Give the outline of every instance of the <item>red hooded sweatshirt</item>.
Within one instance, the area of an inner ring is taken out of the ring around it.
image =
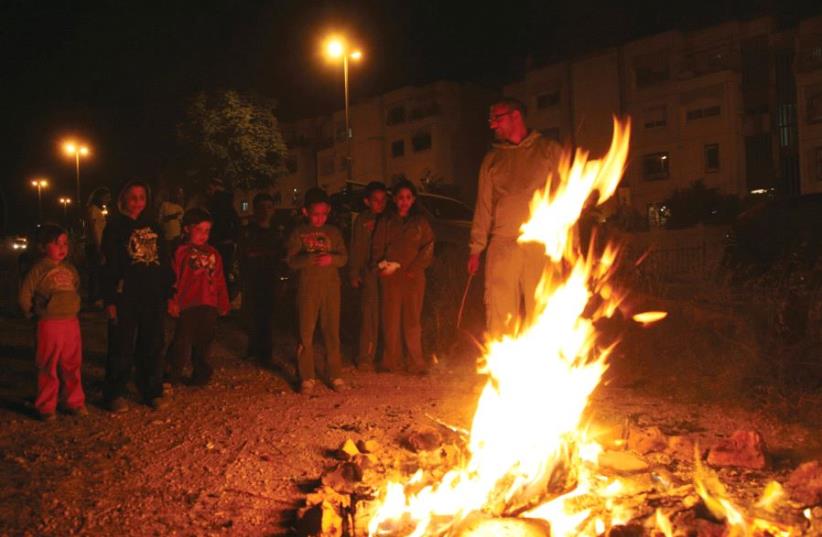
[[[186,242],[178,247],[174,255],[173,267],[176,277],[176,291],[173,299],[178,305],[180,311],[197,306],[209,306],[217,308],[220,314],[227,314],[229,310],[229,301],[227,289],[223,273],[222,259],[216,249],[207,244],[199,246]]]

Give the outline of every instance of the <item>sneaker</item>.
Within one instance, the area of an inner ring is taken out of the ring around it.
[[[128,404],[124,397],[116,397],[111,400],[106,402],[106,406],[109,411],[116,413],[120,413],[124,412],[128,410]]]
[[[57,417],[56,413],[52,412],[53,413],[43,413],[39,414],[39,419],[44,422],[52,422],[56,421]]]
[[[154,410],[161,410],[167,407],[168,403],[164,397],[155,397],[146,401],[147,406]]]
[[[309,394],[313,392],[316,383],[314,379],[310,379],[301,382],[300,392],[304,394]]]
[[[67,414],[74,416],[88,416],[89,413],[85,405],[81,405],[81,406],[73,408],[66,408],[65,410]]]
[[[331,385],[330,386],[333,391],[339,391],[343,390],[346,386],[346,385],[345,381],[341,378],[336,378],[331,381]]]

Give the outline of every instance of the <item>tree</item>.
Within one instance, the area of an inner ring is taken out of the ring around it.
[[[277,178],[287,173],[286,163],[288,151],[274,114],[275,103],[230,90],[211,94],[201,92],[192,99],[187,107],[185,120],[178,126],[178,136],[193,152],[193,171],[202,182],[214,178],[221,178],[229,188],[265,188],[273,185]]]

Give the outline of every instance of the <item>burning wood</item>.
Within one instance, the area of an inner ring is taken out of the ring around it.
[[[529,325],[519,327],[517,333],[488,343],[478,371],[487,376],[465,445],[438,446],[443,438],[434,431],[415,433],[405,439],[406,446],[416,453],[416,472],[411,465],[401,478],[389,481],[363,516],[370,536],[513,535],[575,536],[658,535],[672,537],[695,529],[697,535],[765,535],[786,537],[800,534],[799,526],[781,524],[739,509],[714,472],[703,465],[697,448],[692,479],[678,477],[631,451],[605,449],[599,444],[585,414],[591,394],[599,385],[613,347],[600,345],[595,328],[596,320],[614,315],[623,298],[609,282],[618,250],[609,245],[599,257],[583,255],[575,236],[577,219],[592,198],[601,204],[611,197],[620,181],[628,154],[630,123],[615,121],[612,146],[602,160],[590,160],[582,149],[562,157],[557,178],[549,177],[544,191],[536,193],[531,203],[531,219],[522,225],[520,241],[544,245],[547,266],[536,293],[537,309]],[[629,432],[627,446],[649,456],[668,450],[679,453],[694,442],[668,439],[658,430]],[[664,312],[646,312],[635,319],[644,325],[665,317]],[[753,440],[740,445],[760,449],[764,460],[764,444]],[[745,462],[759,460],[756,451]],[[714,453],[729,453],[720,446]],[[769,500],[771,511],[778,500]]]

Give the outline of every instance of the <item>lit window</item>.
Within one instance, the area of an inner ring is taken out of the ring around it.
[[[720,167],[719,144],[708,144],[704,146],[705,171],[708,173],[719,171]]]
[[[244,201],[241,202],[241,212],[245,212],[249,210],[249,202],[244,200]]]
[[[665,152],[660,152],[643,156],[642,167],[643,179],[647,181],[661,180],[669,178],[669,172],[670,162],[669,153]]]
[[[648,204],[647,216],[649,228],[660,228],[665,226],[670,216],[670,209],[665,205],[656,203]]]

